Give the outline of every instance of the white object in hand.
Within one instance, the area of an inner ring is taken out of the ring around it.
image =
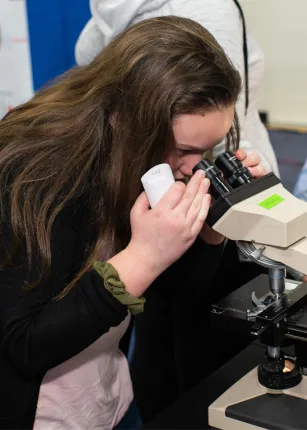
[[[172,171],[169,164],[163,163],[152,168],[142,176],[141,181],[149,201],[151,208],[153,208],[158,202],[166,193],[173,183],[175,182]]]

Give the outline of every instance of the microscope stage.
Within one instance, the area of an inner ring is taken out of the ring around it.
[[[287,318],[287,336],[294,338],[297,336],[307,341],[307,283],[298,282],[286,279],[286,289],[284,294],[277,299],[274,299],[269,292],[269,281],[267,275],[260,275],[245,285],[236,290],[212,306],[211,316],[212,324],[215,326],[234,333],[249,336],[256,321],[260,324],[264,325],[271,322],[280,315]]]

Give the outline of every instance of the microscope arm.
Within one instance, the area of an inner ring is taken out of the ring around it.
[[[254,243],[255,249],[262,249],[262,255],[272,260],[280,262],[304,274],[307,274],[307,239],[305,236],[304,238],[295,243],[287,248],[275,247],[267,245],[263,246],[262,244]]]

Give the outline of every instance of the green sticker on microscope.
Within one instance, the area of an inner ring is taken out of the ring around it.
[[[284,201],[284,198],[276,194],[274,194],[272,195],[263,201],[259,203],[260,206],[268,210],[272,209],[273,208],[279,204]]]

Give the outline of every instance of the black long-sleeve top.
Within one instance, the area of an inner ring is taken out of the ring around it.
[[[77,354],[94,342],[112,327],[120,324],[127,315],[127,307],[121,304],[104,288],[103,279],[93,270],[85,274],[71,291],[61,300],[53,300],[64,287],[69,283],[80,268],[85,257],[85,243],[94,237],[88,223],[85,209],[79,205],[62,210],[54,222],[51,238],[51,248],[52,262],[50,276],[36,288],[30,291],[24,286],[27,275],[27,260],[26,251],[19,252],[13,264],[0,272],[0,340],[1,344],[0,357],[0,429],[29,429],[33,427],[40,385],[46,372]],[[222,251],[222,246],[209,246],[198,239],[187,253],[155,281],[165,288],[173,287],[186,276],[188,280],[187,293],[203,286],[199,284],[200,274],[202,279],[205,270],[207,285],[217,271]],[[0,241],[0,259],[4,259],[12,239],[9,223],[2,226]],[[35,275],[36,268],[34,258],[30,278]]]

